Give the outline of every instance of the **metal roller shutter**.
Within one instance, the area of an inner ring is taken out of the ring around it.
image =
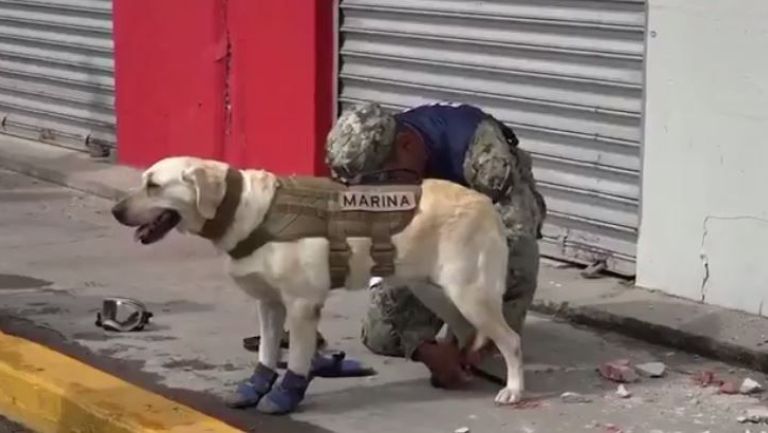
[[[587,264],[605,261],[610,270],[627,275],[634,274],[638,216],[645,17],[644,0],[514,0],[500,1],[425,0],[342,0],[340,18],[339,97],[341,108],[362,101],[376,101],[394,110],[441,101],[471,103],[482,107],[514,128],[521,140],[521,145],[532,153],[537,180],[550,208],[541,249],[544,255]]]
[[[115,145],[114,84],[113,71],[112,0],[0,0],[0,114],[2,121],[2,132],[77,149],[103,153]]]

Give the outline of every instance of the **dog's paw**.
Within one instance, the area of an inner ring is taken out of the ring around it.
[[[261,364],[259,364],[251,377],[238,385],[237,389],[232,393],[224,397],[224,403],[231,408],[241,409],[256,406],[262,398],[265,395],[271,390],[278,376],[275,371]]]
[[[508,387],[501,389],[497,395],[495,399],[495,404],[506,405],[513,404],[517,403],[521,401],[522,394],[520,390],[514,390]]]
[[[304,376],[298,375],[288,369],[281,382],[276,386],[258,403],[257,410],[262,413],[276,415],[288,414],[296,410],[303,399],[306,391],[309,385],[309,379]]]

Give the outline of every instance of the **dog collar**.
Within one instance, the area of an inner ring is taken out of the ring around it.
[[[224,197],[218,207],[214,218],[207,220],[200,231],[200,236],[210,240],[218,240],[223,236],[232,224],[234,220],[235,214],[239,206],[243,189],[243,177],[241,171],[228,167],[225,180],[226,188]]]
[[[100,327],[106,330],[121,332],[139,331],[143,329],[153,315],[152,313],[148,311],[145,305],[139,301],[127,298],[108,298],[103,301],[101,312],[97,314],[96,326]],[[126,318],[121,320],[119,316],[120,310],[128,310],[129,314]]]

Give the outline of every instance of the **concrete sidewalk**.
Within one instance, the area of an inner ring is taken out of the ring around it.
[[[0,337],[0,410],[7,408],[1,400],[13,400],[3,377],[19,373],[29,384],[13,388],[20,391],[68,382],[64,396],[69,398],[62,406],[45,398],[28,400],[45,407],[50,415],[45,432],[62,433],[92,410],[118,420],[159,427],[133,431],[174,432],[213,431],[187,427],[201,415],[165,416],[148,400],[159,396],[243,431],[293,433],[376,433],[394,431],[414,433],[451,432],[466,426],[473,432],[558,433],[737,432],[746,429],[736,421],[748,409],[764,403],[762,395],[719,395],[716,387],[702,388],[692,381],[691,374],[703,370],[738,381],[748,376],[765,385],[766,376],[606,332],[582,329],[538,315],[530,315],[523,337],[527,406],[498,408],[491,402],[499,386],[478,378],[469,390],[452,392],[430,388],[426,369],[416,363],[373,355],[358,340],[368,292],[335,292],[324,309],[320,328],[333,348],[340,349],[378,370],[375,377],[314,380],[300,411],[288,417],[261,416],[253,411],[228,411],[217,398],[251,373],[255,355],[242,349],[242,338],[253,334],[256,322],[254,302],[233,286],[224,273],[221,260],[206,241],[174,234],[156,245],[145,247],[133,242],[131,231],[115,223],[109,213],[110,201],[0,169],[0,252],[0,328],[3,334],[38,342],[114,377],[99,390],[72,367],[60,364],[43,367],[35,350],[15,350]],[[127,334],[106,333],[93,324],[102,299],[108,296],[132,296],[145,302],[156,315],[145,331]],[[622,358],[636,362],[661,361],[668,365],[666,377],[629,384],[631,398],[617,397],[616,384],[600,378],[594,370],[600,362]],[[579,273],[544,265],[541,276],[547,285],[569,284]],[[565,391],[582,394],[584,403],[568,403],[559,397]],[[138,388],[154,396],[132,397]],[[98,427],[87,431],[110,433],[117,430]],[[95,404],[85,405],[81,394]],[[15,404],[20,411],[30,406]]]
[[[594,280],[579,278],[578,269],[551,261],[549,267],[542,274],[534,309],[579,323],[623,333],[635,337],[768,372],[768,319],[681,299],[631,286],[626,281],[609,277]],[[137,183],[140,177],[139,171],[126,167],[93,160],[86,154],[20,139],[3,136],[0,140],[0,166],[12,170],[108,199],[115,199]]]

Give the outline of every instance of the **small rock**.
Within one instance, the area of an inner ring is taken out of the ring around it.
[[[639,380],[639,378],[636,372],[632,367],[630,361],[626,360],[617,360],[601,364],[598,368],[598,373],[605,378],[615,382],[624,383],[635,382]]]
[[[613,424],[603,424],[603,429],[602,433],[623,433],[623,430],[619,427]]]
[[[747,395],[763,391],[763,387],[759,383],[754,380],[750,378],[743,379],[744,380],[739,388],[739,393]]]
[[[759,407],[747,409],[746,416],[739,418],[745,418],[745,422],[749,422],[759,424],[764,423],[768,423],[768,407],[764,407]]]
[[[532,409],[536,409],[542,406],[542,404],[540,400],[525,399],[527,400],[522,400],[509,406],[510,408],[523,410]]]
[[[460,427],[453,432],[456,433],[470,433],[470,429],[467,427]]]
[[[572,392],[565,392],[560,396],[561,400],[565,403],[589,403],[593,401],[590,398],[581,394],[576,393]]]
[[[735,382],[731,381],[726,381],[721,384],[719,388],[719,392],[722,394],[732,395],[740,393],[739,392],[739,386],[737,386]]]
[[[746,416],[741,416],[737,417],[737,419],[738,422],[743,424],[747,422],[748,420]]]
[[[621,398],[628,398],[632,395],[630,391],[622,384],[620,385],[619,385],[616,391],[616,394]]]
[[[665,374],[666,368],[666,364],[659,362],[651,362],[637,365],[636,368],[642,375],[649,377],[656,378],[661,377]]]
[[[713,371],[703,370],[697,372],[693,374],[692,379],[695,383],[702,387],[707,387],[711,385],[719,386],[723,385],[724,381],[718,378]]]

